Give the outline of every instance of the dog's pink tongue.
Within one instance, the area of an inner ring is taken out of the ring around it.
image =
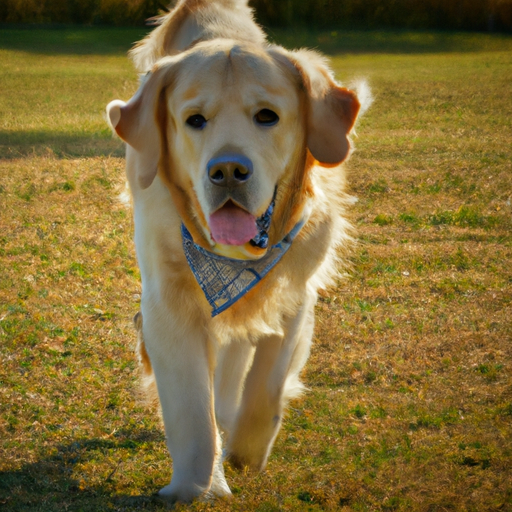
[[[242,209],[232,203],[228,203],[210,216],[209,222],[212,236],[217,243],[229,245],[242,245],[249,241],[256,236],[257,232],[256,220],[254,216]]]

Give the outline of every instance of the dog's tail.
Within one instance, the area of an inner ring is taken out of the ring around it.
[[[248,0],[179,0],[173,9],[167,13],[150,19],[149,23],[157,26],[148,36],[134,46],[129,54],[139,72],[146,73],[151,70],[156,61],[165,56],[180,53],[200,41],[212,39],[219,37],[250,41],[263,44],[266,40],[263,32],[253,19],[253,11],[248,5]]]

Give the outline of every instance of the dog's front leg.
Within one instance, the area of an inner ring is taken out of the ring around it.
[[[299,379],[299,374],[308,357],[313,332],[315,292],[309,291],[296,316],[285,321],[285,337],[273,336],[262,338],[258,343],[252,365],[246,379],[241,402],[233,430],[228,440],[228,458],[237,467],[249,466],[260,471],[264,468],[271,449],[280,427],[284,410],[290,398],[297,396],[302,388]]]
[[[175,320],[170,311],[158,311],[158,306],[143,311],[144,319],[144,338],[155,376],[161,405],[168,447],[173,461],[173,473],[171,483],[162,489],[159,494],[171,502],[189,502],[210,490],[214,478],[212,491],[216,494],[229,494],[229,490],[223,476],[216,467],[219,463],[220,449],[213,407],[213,354],[205,331],[193,322]]]

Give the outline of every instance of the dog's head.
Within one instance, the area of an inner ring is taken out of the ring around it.
[[[169,189],[183,222],[198,244],[219,254],[237,258],[260,258],[266,251],[266,247],[255,243],[262,218],[269,215],[269,207],[276,196],[274,220],[270,229],[270,243],[276,243],[300,219],[301,211],[310,189],[308,169],[315,161],[325,165],[337,165],[345,159],[349,151],[348,135],[354,124],[360,105],[354,93],[337,85],[319,56],[311,51],[288,52],[279,47],[264,48],[222,39],[197,44],[191,49],[178,55],[161,59],[145,79],[136,95],[127,104],[115,99],[107,108],[110,121],[119,136],[135,149],[138,186],[144,189],[151,185],[157,173]]]

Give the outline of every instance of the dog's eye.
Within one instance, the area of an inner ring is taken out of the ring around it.
[[[274,111],[265,108],[259,111],[254,117],[255,122],[260,125],[265,126],[272,126],[278,123],[279,117]]]
[[[205,126],[207,122],[203,115],[199,115],[201,114],[197,114],[189,117],[186,121],[186,123],[190,126],[195,129],[203,129]]]

